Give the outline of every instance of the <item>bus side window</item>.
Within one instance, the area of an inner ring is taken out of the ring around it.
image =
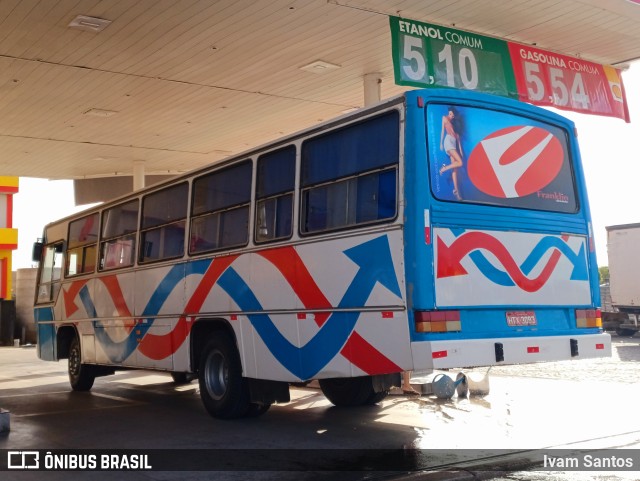
[[[302,145],[301,166],[301,234],[319,233],[394,219],[397,212],[397,171],[399,159],[399,113],[394,110],[356,124],[306,140]]]
[[[41,261],[43,263],[41,267],[38,290],[37,301],[39,303],[49,302],[55,299],[59,290],[63,260],[63,245],[61,241],[57,243],[47,245],[44,249],[44,255]]]
[[[295,159],[296,151],[295,146],[289,146],[282,149],[262,155],[258,159],[257,169],[256,192],[255,241],[259,243],[285,239],[291,237],[292,233],[293,201],[293,193],[295,186]]]
[[[98,213],[96,213],[69,223],[66,275],[70,276],[94,272],[96,263],[97,253],[98,225]]]
[[[101,257],[100,262],[101,270],[107,270],[132,266],[135,258],[136,235],[139,207],[139,203],[136,198],[135,200],[122,204],[116,206],[104,211],[102,216],[101,251]]]
[[[182,257],[184,253],[185,227],[186,223],[188,194],[188,186],[186,182],[150,194],[143,197],[139,259],[140,263]]]
[[[251,197],[252,162],[248,160],[231,167],[225,168],[195,179],[193,185],[193,200],[189,249],[190,253],[194,254],[226,248],[239,247],[247,245],[249,236],[249,208]]]

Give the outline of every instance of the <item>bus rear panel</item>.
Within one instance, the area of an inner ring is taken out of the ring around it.
[[[407,93],[407,111],[408,137],[413,138],[406,152],[408,213],[405,229],[408,251],[407,284],[412,295],[409,313],[415,368],[447,368],[610,356],[610,337],[602,333],[599,306],[598,277],[585,183],[573,124],[562,117],[528,105],[496,98],[481,104],[476,96],[459,92],[447,94],[424,91]],[[462,166],[452,167],[457,153],[462,159]]]

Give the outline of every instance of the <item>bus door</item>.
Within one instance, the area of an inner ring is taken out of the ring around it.
[[[38,335],[38,355],[40,359],[47,360],[57,360],[55,337],[55,331],[53,307],[53,303],[56,299],[60,290],[63,265],[63,242],[59,241],[44,246],[40,271],[38,281],[36,304],[34,312]]]

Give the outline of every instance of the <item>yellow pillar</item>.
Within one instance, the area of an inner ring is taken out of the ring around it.
[[[12,273],[12,251],[17,249],[18,239],[18,230],[13,228],[13,195],[18,192],[19,184],[19,177],[12,177],[0,176],[0,299],[8,300],[12,298],[11,271]]]

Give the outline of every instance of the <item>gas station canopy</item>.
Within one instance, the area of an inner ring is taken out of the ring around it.
[[[0,175],[59,179],[89,179],[132,174],[135,165],[143,164],[147,174],[167,175],[183,172],[216,161],[362,106],[364,77],[371,73],[381,80],[381,96],[386,99],[407,89],[394,84],[389,15],[451,27],[528,45],[618,68],[640,57],[640,3],[629,0],[330,0],[181,0],[83,0],[76,2],[45,0],[4,0],[0,4]]]

